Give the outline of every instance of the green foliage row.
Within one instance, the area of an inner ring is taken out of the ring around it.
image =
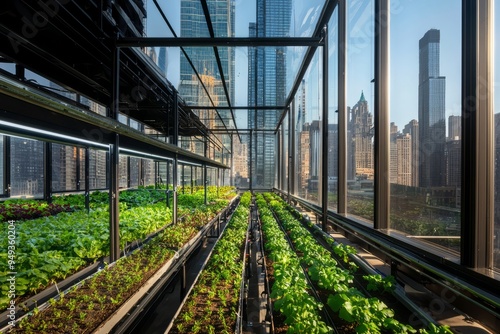
[[[248,191],[241,196],[240,204],[233,214],[221,238],[215,246],[211,257],[174,323],[173,331],[180,333],[197,333],[201,332],[212,333],[229,333],[233,331],[236,320],[242,274],[242,268],[243,264],[242,251],[248,226],[249,206],[251,195]]]
[[[206,224],[208,220],[202,221],[196,215],[191,219],[186,219],[166,229],[139,250],[126,257],[121,258],[112,266],[106,268],[89,279],[81,286],[69,292],[65,296],[61,295],[59,300],[50,300],[51,307],[41,312],[35,309],[31,316],[23,319],[10,333],[88,333],[99,326],[100,322],[110,316],[130,295],[134,293],[143,282],[152,275],[174,255],[176,250],[182,247],[197,234],[201,227]],[[211,220],[215,214],[207,218]]]
[[[29,293],[35,293],[75,272],[83,266],[109,254],[109,212],[104,202],[109,199],[101,193],[93,193],[96,205],[90,212],[78,211],[24,221],[16,224],[15,231],[15,264],[10,267],[8,249],[9,241],[6,237],[0,239],[0,311],[6,308],[11,298],[7,281],[7,275],[15,267],[16,275],[16,285],[15,298],[18,299]],[[129,243],[142,239],[172,222],[171,210],[162,202],[153,203],[158,195],[147,195],[150,190],[143,191],[131,191],[127,198],[129,203],[144,203],[140,206],[128,207],[127,203],[120,203],[120,248],[124,249]],[[212,204],[200,206],[189,198],[200,194],[184,195],[185,201],[179,201],[179,213],[184,215],[183,223],[190,224],[189,229],[193,229],[193,221],[205,223],[227,204],[228,200],[214,200]],[[178,247],[183,244],[184,237],[167,227],[167,234],[171,234],[172,247]],[[1,224],[1,235],[7,236],[9,227],[7,224]],[[77,195],[69,195],[65,200],[73,201]],[[138,195],[139,200],[132,200],[132,195]],[[189,236],[189,231],[183,231]]]
[[[353,286],[353,276],[349,271],[338,267],[336,262],[325,248],[319,245],[308,230],[290,212],[287,205],[281,198],[274,194],[266,193],[265,197],[288,233],[298,251],[302,253],[301,261],[307,265],[309,274],[312,280],[318,282],[319,286],[333,293],[328,298],[328,304],[333,311],[337,312],[341,318],[348,322],[356,324],[356,333],[380,333],[388,331],[394,333],[417,333],[416,329],[409,325],[404,324],[394,319],[394,311],[377,298],[367,298],[359,290]],[[395,282],[392,278],[385,279],[377,275],[364,276],[368,283],[370,289],[392,289]],[[430,325],[428,329],[422,329],[418,332],[424,334],[435,333],[452,333],[448,326],[439,326]]]
[[[309,287],[300,263],[299,259],[286,240],[273,215],[266,201],[261,194],[257,194],[257,203],[263,231],[266,242],[265,247],[269,257],[272,261],[275,281],[271,289],[271,297],[274,301],[274,307],[285,316],[285,322],[288,326],[287,333],[327,333],[332,332],[332,328],[326,325],[320,315],[323,304],[319,302],[313,297],[308,292]]]

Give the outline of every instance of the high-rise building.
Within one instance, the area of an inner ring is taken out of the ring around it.
[[[299,178],[298,184],[299,188],[299,195],[303,197],[307,196],[308,183],[310,178],[310,155],[311,151],[310,140],[310,123],[305,123],[299,136],[300,143],[299,144],[299,161],[297,174]]]
[[[453,140],[457,140],[461,138],[461,116],[455,116],[451,115],[448,119],[448,139]]]
[[[398,147],[397,143],[398,131],[397,125],[392,121],[390,124],[390,162],[389,166],[390,170],[389,177],[390,175],[390,183],[398,183]]]
[[[446,142],[446,148],[445,152],[446,160],[446,185],[451,186],[460,187],[461,183],[461,139],[451,139]]]
[[[201,47],[186,47],[184,50],[200,76],[203,76],[203,81],[210,82],[210,100],[194,72],[184,53],[180,54],[180,73],[179,94],[188,105],[199,105],[212,106],[212,104],[223,106],[228,105],[224,84],[225,82],[230,101],[234,101],[234,84],[235,48],[217,47],[224,78],[220,72],[213,48]],[[202,6],[199,0],[181,0],[181,26],[180,33],[181,37],[191,37],[202,38],[210,36]],[[206,0],[210,15],[215,37],[235,37],[235,9],[234,0]],[[215,111],[211,110],[209,119],[216,119],[215,124],[216,128],[223,125],[220,119],[227,120],[231,118],[229,110],[219,110],[220,118],[215,115]],[[224,146],[230,147],[230,136],[221,136],[217,135]],[[192,110],[199,115],[200,110]],[[225,124],[229,128],[231,124]],[[212,129],[211,125],[206,127]]]
[[[249,106],[263,105],[272,106],[283,106],[286,99],[286,53],[285,47],[249,47],[249,61],[248,102]],[[292,8],[292,0],[256,0],[256,14],[257,22],[249,24],[249,37],[289,37]],[[275,137],[262,132],[256,132],[253,137],[252,156],[260,158],[252,160],[253,179],[252,177],[253,186],[268,188],[274,186],[275,170]],[[248,110],[248,127],[254,129],[265,129],[276,124],[281,110]]]
[[[413,155],[412,148],[412,139],[410,134],[406,133],[407,134],[398,134],[396,137],[397,163],[397,176],[396,183],[402,185],[411,186],[413,181],[412,180],[412,171],[413,163],[412,159]]]
[[[162,72],[162,73],[166,75],[167,71],[168,62],[167,57],[167,51],[166,47],[160,47],[159,50],[158,61],[158,65]]]
[[[445,77],[440,75],[440,31],[436,29],[431,29],[419,40],[419,77],[418,94],[419,98],[418,103],[419,125],[419,166],[420,187],[437,187],[445,185],[446,181],[445,170],[445,160],[443,159],[445,152],[446,129],[445,118]]]
[[[210,37],[205,16],[200,1],[196,0],[181,0],[181,28],[180,33],[181,37],[195,37],[199,38]],[[217,81],[218,89],[216,92],[218,102],[222,105],[227,105],[226,98],[221,82],[222,78],[214,54],[213,48],[199,47],[186,47],[185,50],[195,68],[197,69],[198,73],[213,77]],[[234,37],[235,29],[234,0],[207,0],[207,3],[211,17],[214,33],[216,37]],[[191,96],[190,92],[199,90],[190,87],[194,85],[199,87],[200,83],[193,77],[194,72],[184,54],[180,54],[180,81],[179,92],[187,104],[198,103],[199,96]],[[229,97],[234,102],[234,48],[224,47],[217,47],[224,74],[224,79],[229,91]],[[185,90],[187,94],[183,93]]]
[[[44,151],[43,142],[35,140],[13,137],[11,137],[10,157],[11,191],[10,195],[14,197],[17,196],[39,196],[43,195],[44,167]]]
[[[410,186],[419,187],[419,126],[418,121],[414,119],[409,122],[405,127],[402,134],[408,134],[411,139],[411,162],[412,160],[411,169],[411,181]]]
[[[348,136],[351,141],[351,146],[349,155],[348,168],[352,169],[350,174],[365,176],[368,178],[373,178],[374,173],[373,172],[374,165],[373,154],[373,145],[372,141],[373,135],[373,117],[368,108],[368,103],[362,91],[359,101],[351,108],[348,107],[348,112],[350,116],[348,127]]]

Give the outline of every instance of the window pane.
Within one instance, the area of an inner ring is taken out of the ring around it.
[[[338,23],[338,10],[336,9],[329,24],[329,39],[328,43],[329,47],[329,70],[328,97],[329,99],[328,104],[329,108],[328,117],[328,186],[328,208],[337,211],[338,171],[338,111],[338,94],[337,96],[338,88],[338,46],[338,31],[337,27]]]
[[[373,223],[373,195],[374,167],[373,140],[374,136],[373,99],[374,58],[373,54],[374,44],[374,4],[373,0],[350,1],[347,11],[347,106],[348,129],[347,140],[348,145],[347,150],[347,213]]]
[[[89,163],[90,161],[89,175],[90,189],[103,189],[107,188],[107,181],[106,177],[107,169],[107,162],[108,156],[105,151],[99,151],[90,149],[89,152]]]
[[[500,54],[499,50],[500,42],[500,6],[495,6],[495,23],[494,28],[495,42],[494,40],[495,48],[494,52],[495,54],[494,62],[495,74],[494,79],[495,83],[494,98],[494,110],[495,152],[495,176],[494,221],[494,256],[493,260],[495,269],[500,269],[500,88],[498,88],[500,83]]]
[[[11,172],[11,196],[14,197],[20,196],[25,197],[43,197],[44,171],[44,162],[43,143],[39,141],[13,137],[11,140],[11,164],[10,168]]]
[[[131,157],[130,160],[130,173],[129,177],[130,181],[130,187],[137,187],[139,184],[139,177],[140,179],[139,170],[139,166],[141,159],[139,158]]]
[[[128,157],[124,156],[120,156],[119,159],[119,187],[122,188],[127,188],[128,186],[128,176],[129,178],[128,171]]]
[[[52,190],[55,192],[59,192],[73,190],[77,189],[77,149],[78,148],[54,143],[52,146]]]
[[[391,126],[390,145],[391,219],[390,226],[394,234],[411,238],[419,245],[426,248],[434,246],[451,251],[458,256],[460,241],[460,213],[461,111],[460,104],[461,86],[461,1],[449,1],[445,2],[426,0],[424,1],[395,1],[391,10],[391,94]]]

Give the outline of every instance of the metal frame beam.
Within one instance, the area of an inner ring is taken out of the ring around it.
[[[323,31],[323,37],[322,58],[323,63],[322,76],[322,145],[321,168],[321,194],[322,218],[322,230],[326,232],[328,224],[328,186],[329,182],[328,173],[328,139],[329,135],[328,126],[329,119],[328,111],[329,101],[328,96],[329,84],[329,61],[328,52],[329,54],[328,45],[328,23],[325,23]]]
[[[461,203],[461,264],[468,267],[479,269],[491,269],[493,265],[494,206],[495,188],[494,177],[495,163],[494,120],[493,107],[494,75],[491,70],[493,66],[493,45],[494,27],[493,0],[480,0],[470,1],[462,0],[462,7],[462,118]]]
[[[234,106],[230,107],[224,106],[195,106],[189,105],[188,108],[192,110],[194,109],[209,110],[213,110],[217,109],[224,110],[232,109],[237,110],[281,110],[287,107],[285,106]]]
[[[374,227],[377,229],[386,229],[389,227],[390,212],[390,170],[389,166],[390,162],[390,128],[389,107],[390,103],[389,94],[389,53],[390,47],[389,43],[390,25],[390,0],[375,0],[375,90],[375,108],[374,112],[375,116],[374,124],[375,128],[374,153],[375,174],[374,187]]]
[[[317,47],[321,45],[321,37],[256,37],[216,37],[210,38],[206,37],[202,38],[198,37],[124,37],[117,40],[117,46],[120,47],[204,47],[267,47],[282,46],[297,47],[301,46],[312,47]]]
[[[346,88],[347,68],[347,8],[345,1],[340,1],[338,9],[338,49],[339,51],[338,62],[338,126],[338,194],[337,213],[342,214],[347,213],[347,165],[348,157],[347,127],[349,115],[347,113],[347,92]]]

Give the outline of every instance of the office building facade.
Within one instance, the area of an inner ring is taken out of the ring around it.
[[[271,106],[277,106],[284,105],[286,97],[286,56],[285,47],[249,47],[249,56],[248,102],[250,106],[262,105]],[[257,0],[256,13],[257,22],[249,24],[249,37],[289,37],[292,9],[292,0]],[[252,139],[252,156],[260,158],[252,160],[252,187],[273,187],[275,178],[276,144],[275,136],[266,132],[255,132]],[[249,110],[248,117],[248,125],[250,129],[262,129],[271,130],[270,126],[275,125],[281,110]]]
[[[445,185],[446,180],[444,159],[446,135],[445,112],[445,77],[440,75],[440,31],[436,29],[431,29],[419,40],[419,74],[418,97],[419,131],[419,187],[437,187]]]

